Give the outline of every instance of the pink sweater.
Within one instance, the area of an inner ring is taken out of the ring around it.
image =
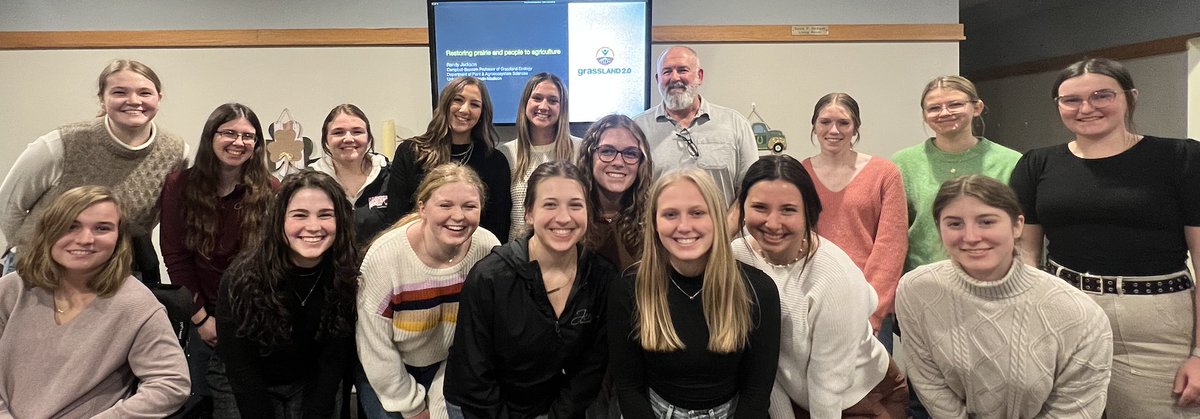
[[[865,166],[843,190],[836,192],[829,190],[816,175],[810,158],[801,162],[813,178],[823,208],[817,224],[818,233],[845,251],[863,272],[867,280],[878,293],[879,305],[871,320],[873,328],[878,331],[883,317],[894,312],[895,291],[903,269],[908,247],[907,239],[908,213],[906,197],[900,172],[893,163],[878,157],[872,157]]]
[[[95,299],[75,318],[63,325],[55,324],[52,292],[41,288],[27,288],[17,272],[0,278],[0,418],[162,418],[177,410],[188,398],[190,387],[187,363],[163,307],[146,287],[130,276],[113,296]],[[129,394],[135,381],[139,382],[136,394]]]

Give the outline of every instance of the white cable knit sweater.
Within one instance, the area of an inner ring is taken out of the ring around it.
[[[922,266],[906,274],[900,281],[896,303],[906,357],[906,372],[914,389],[933,418],[1100,418],[1104,408],[1111,367],[1112,337],[1109,322],[1102,309],[1081,291],[1070,286],[1060,279],[1015,260],[1007,275],[997,282],[976,281],[950,260]]]

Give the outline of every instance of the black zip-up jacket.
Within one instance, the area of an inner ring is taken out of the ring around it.
[[[583,418],[585,410],[597,395],[607,363],[606,306],[609,283],[619,277],[618,269],[604,258],[580,247],[576,277],[560,319],[556,317],[549,301],[538,264],[529,260],[527,239],[518,238],[494,250],[471,269],[462,289],[454,342],[449,351],[445,377],[445,397],[448,402],[461,407],[466,418],[530,418],[545,414],[552,418]]]

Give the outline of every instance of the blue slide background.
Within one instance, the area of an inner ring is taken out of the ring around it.
[[[494,118],[496,123],[514,123],[521,94],[529,76],[541,72],[552,72],[567,82],[568,78],[567,3],[542,4],[535,7],[519,2],[443,2],[436,5],[436,68],[439,90],[448,83],[446,62],[474,63],[481,69],[491,67],[533,67],[514,76],[501,76],[499,80],[485,79],[495,109]],[[446,57],[445,50],[512,50],[558,49],[562,55]]]

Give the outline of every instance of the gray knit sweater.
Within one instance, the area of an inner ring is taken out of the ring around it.
[[[934,418],[1034,418],[1051,417],[1100,418],[1105,405],[1112,355],[1112,336],[1108,320],[1101,308],[1082,292],[1059,279],[1015,260],[1007,275],[997,282],[976,281],[950,260],[922,266],[906,274],[900,281],[896,301],[897,314],[901,324],[906,371],[913,389]]]
[[[31,236],[41,215],[59,195],[72,188],[84,185],[100,185],[109,187],[119,199],[124,219],[128,221],[131,237],[149,233],[158,223],[157,203],[167,174],[186,166],[185,145],[183,139],[159,129],[148,143],[135,150],[120,146],[105,127],[105,118],[96,118],[59,127],[64,151],[62,175],[58,182],[47,190],[33,206],[18,228],[18,234],[7,238],[19,247]]]

